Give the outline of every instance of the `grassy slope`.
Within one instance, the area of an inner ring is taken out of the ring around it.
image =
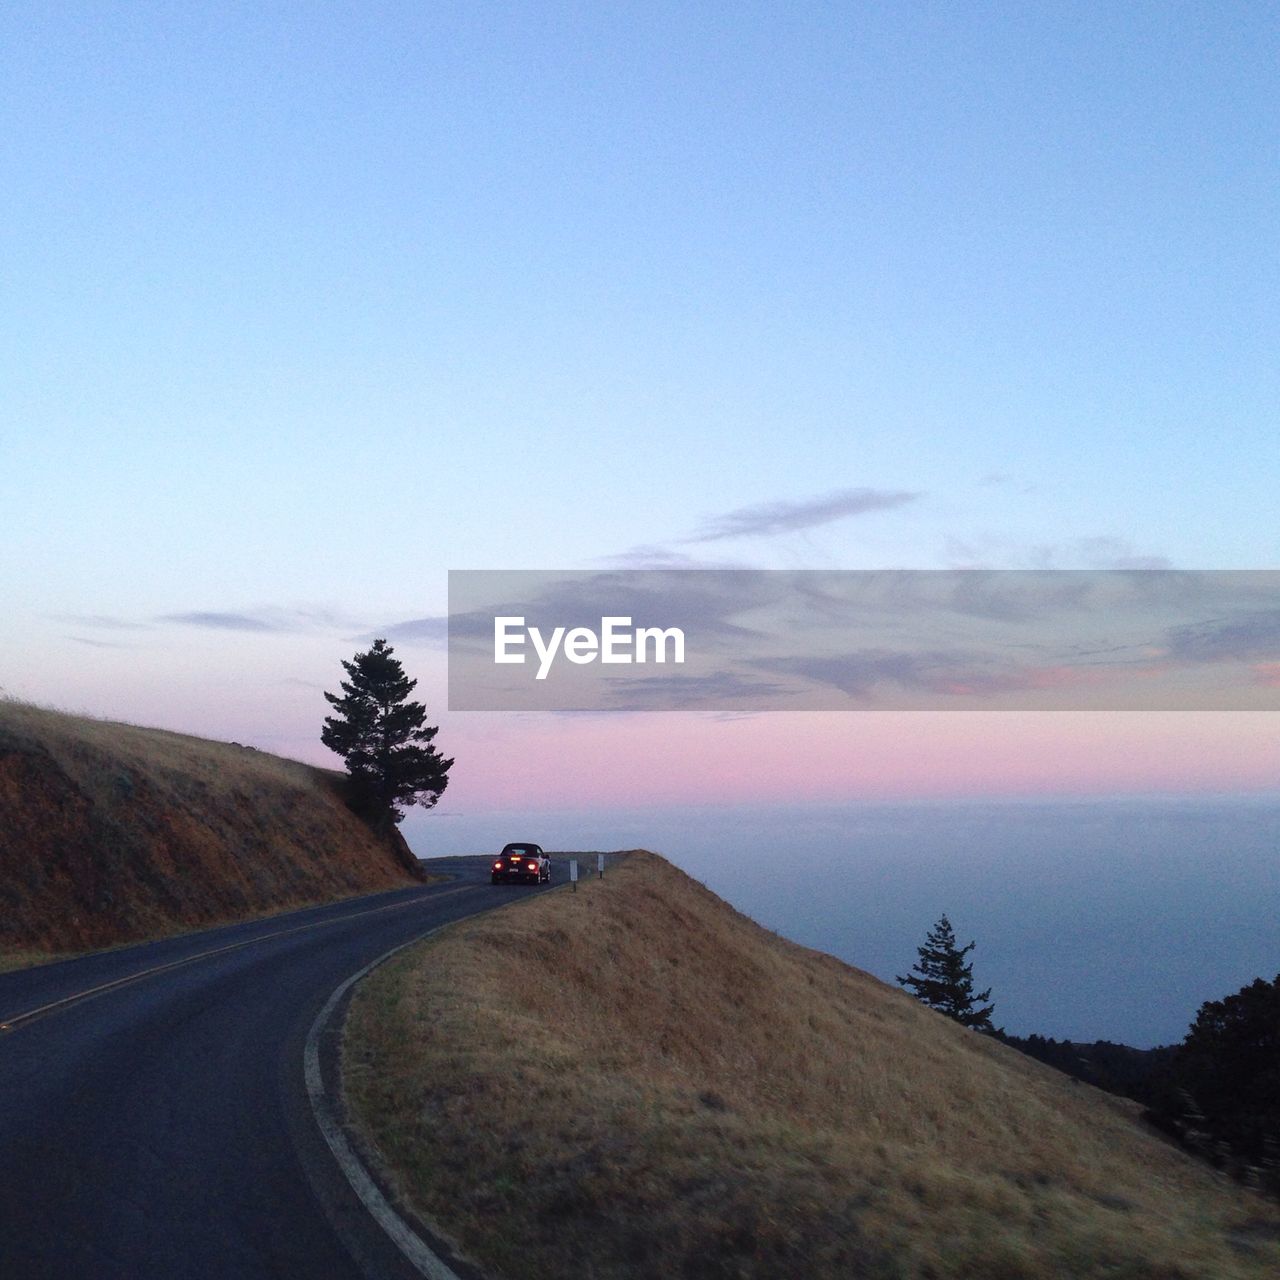
[[[638,854],[607,878],[464,923],[391,961],[361,986],[348,1022],[344,1075],[352,1108],[399,1193],[495,1275],[527,1277],[971,1277],[992,1280],[1094,1277],[1226,1280],[1280,1275],[1280,1213],[1142,1131],[1133,1105],[1109,1097],[946,1020],[859,970],[771,935],[654,855]]]
[[[161,731],[69,716],[10,701],[0,701],[0,966],[48,954],[100,946],[410,883],[415,863],[398,834],[379,839],[347,810],[341,799],[341,776],[242,747]]]

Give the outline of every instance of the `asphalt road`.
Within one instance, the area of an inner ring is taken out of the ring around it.
[[[489,885],[484,858],[441,862],[453,880],[0,975],[0,1276],[5,1280],[257,1280],[268,1277],[321,1280],[417,1277],[351,1191],[316,1126],[303,1082],[303,1050],[308,1031],[335,987],[387,950],[449,922],[546,889]],[[557,861],[552,884],[564,882],[568,870]]]

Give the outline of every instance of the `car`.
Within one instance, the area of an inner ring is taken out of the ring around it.
[[[508,882],[531,883],[549,883],[551,878],[551,861],[539,845],[526,842],[506,844],[491,866],[491,883],[495,885]]]

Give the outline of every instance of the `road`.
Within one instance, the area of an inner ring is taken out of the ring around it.
[[[7,1280],[258,1280],[265,1277],[318,1280],[418,1277],[358,1201],[319,1132],[304,1085],[303,1054],[308,1031],[333,991],[376,957],[443,924],[546,889],[488,885],[486,858],[442,862],[455,879],[0,975],[0,1276]],[[565,864],[556,864],[552,884],[566,879]],[[320,1050],[332,1074],[333,1044]]]

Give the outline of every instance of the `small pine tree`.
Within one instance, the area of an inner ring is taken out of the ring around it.
[[[923,1003],[970,1028],[986,1031],[994,1030],[990,1019],[995,1006],[978,1007],[990,997],[990,989],[975,994],[971,964],[965,964],[965,957],[975,946],[974,941],[962,948],[958,947],[952,925],[945,913],[928,934],[925,944],[917,949],[919,957],[911,975],[896,977],[900,985],[911,987],[913,995]]]
[[[439,728],[425,725],[426,707],[407,698],[418,682],[409,679],[385,639],[377,639],[370,650],[342,663],[350,679],[341,683],[342,696],[327,692],[323,695],[334,708],[334,714],[325,718],[320,740],[345,759],[352,786],[354,806],[376,821],[391,819],[398,823],[404,815],[401,805],[433,806],[446,787],[452,759],[444,759],[431,744]]]

